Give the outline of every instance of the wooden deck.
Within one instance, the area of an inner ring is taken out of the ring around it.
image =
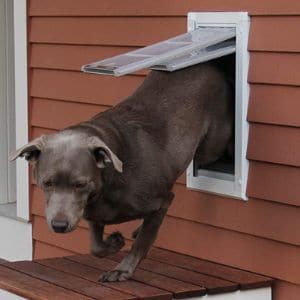
[[[236,269],[215,263],[156,248],[150,251],[148,258],[143,261],[137,270],[132,280],[124,282],[108,283],[102,283],[98,282],[99,275],[103,272],[112,269],[127,253],[121,252],[106,258],[99,259],[89,255],[79,255],[60,258],[45,259],[33,261],[7,262],[0,260],[0,288],[28,299],[104,299],[115,300],[132,299],[165,300],[176,298],[200,297],[209,294],[218,294],[271,286],[273,281],[271,278]]]

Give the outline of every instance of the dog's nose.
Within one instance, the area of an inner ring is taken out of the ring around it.
[[[51,223],[51,225],[54,231],[58,233],[64,233],[68,227],[69,223],[67,221],[57,220],[52,220]]]

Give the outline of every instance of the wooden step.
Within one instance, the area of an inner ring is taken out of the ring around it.
[[[132,299],[163,300],[183,298],[201,297],[207,295],[229,294],[238,291],[253,290],[270,287],[274,280],[267,277],[200,259],[157,248],[153,248],[146,259],[142,262],[131,280],[123,282],[106,283],[98,282],[99,277],[103,272],[113,269],[126,254],[126,252],[120,252],[105,258],[97,258],[90,255],[78,255],[31,261],[9,262],[0,260],[0,289],[30,299],[102,299],[113,300]]]

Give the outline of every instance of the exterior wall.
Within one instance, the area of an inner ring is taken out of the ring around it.
[[[31,138],[58,130],[71,124],[84,120],[116,103],[131,93],[144,79],[143,75],[129,75],[118,79],[79,72],[80,66],[88,62],[120,53],[164,39],[186,31],[186,12],[191,11],[248,11],[251,16],[251,31],[249,44],[250,56],[249,81],[251,85],[250,105],[247,118],[251,124],[248,151],[250,169],[247,193],[250,199],[247,203],[240,201],[188,190],[184,187],[185,177],[181,177],[175,186],[176,198],[161,229],[156,245],[165,248],[278,278],[273,300],[298,299],[300,292],[300,184],[300,145],[299,141],[300,77],[300,26],[300,2],[296,0],[261,1],[217,0],[162,1],[80,0],[31,0],[29,4],[30,62],[30,78]],[[31,189],[33,230],[35,258],[88,252],[88,234],[86,222],[82,222],[76,232],[65,235],[56,235],[49,232],[43,214],[44,207],[42,194],[32,182]],[[107,232],[120,228],[128,239],[137,222],[132,222],[119,226],[109,226]]]

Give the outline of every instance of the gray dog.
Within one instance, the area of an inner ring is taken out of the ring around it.
[[[46,200],[46,216],[49,227],[55,232],[64,233],[74,230],[82,216],[89,222],[91,237],[91,252],[99,258],[119,251],[124,246],[124,239],[120,233],[113,233],[105,241],[103,237],[104,225],[115,224],[141,218],[143,224],[132,233],[135,240],[129,253],[115,269],[102,275],[101,281],[121,281],[130,278],[136,268],[144,257],[155,240],[156,236],[174,196],[171,190],[175,181],[185,170],[195,154],[201,165],[205,165],[221,157],[230,143],[233,130],[233,93],[226,76],[216,63],[206,63],[171,73],[152,71],[134,94],[116,106],[95,116],[90,120],[67,128],[56,134],[39,137],[12,154],[10,160],[23,157],[34,166],[34,177],[38,185],[44,192]]]

